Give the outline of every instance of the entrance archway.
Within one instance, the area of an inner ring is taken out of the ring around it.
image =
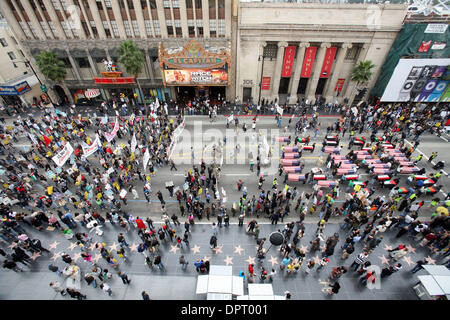
[[[54,85],[53,89],[54,89],[58,97],[58,103],[62,104],[64,103],[68,103],[69,101],[69,100],[63,88],[59,85]]]

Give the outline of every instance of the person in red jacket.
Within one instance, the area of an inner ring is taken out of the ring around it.
[[[248,269],[249,275],[252,276],[254,275],[254,266],[253,264],[249,264]]]
[[[146,227],[142,219],[138,217],[136,219],[137,228],[140,230],[145,230],[146,228]]]

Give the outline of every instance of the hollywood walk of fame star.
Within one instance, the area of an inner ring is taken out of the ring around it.
[[[134,243],[129,247],[131,252],[136,251],[137,251],[137,249],[138,245],[135,243]]]
[[[211,259],[211,257],[204,256],[202,260],[204,261],[204,262],[212,260]]]
[[[392,246],[386,245],[385,246],[385,250],[388,250],[386,251],[391,250],[392,250]]]
[[[326,245],[322,245],[324,246],[321,246],[321,251],[324,252],[326,251]]]
[[[61,252],[56,252],[58,253],[54,253],[51,259],[54,261],[55,261],[59,258],[61,257]]]
[[[224,258],[224,262],[228,265],[227,266],[230,264],[232,264],[232,259],[234,258],[227,256],[225,260]]]
[[[95,254],[95,255],[92,259],[93,261],[98,262],[102,256],[99,254]]]
[[[313,261],[314,259],[315,264],[319,264],[318,265],[321,263],[322,259],[318,256],[314,256]]]
[[[220,247],[217,247],[213,249],[215,252],[215,254],[222,253],[222,250],[223,246],[218,246]]]
[[[436,260],[433,259],[429,256],[425,258],[428,262],[430,264],[434,265],[436,261]]]
[[[175,245],[171,245],[171,249],[169,251],[175,254],[177,253],[177,250],[181,249]]]
[[[234,253],[239,253],[237,254],[241,255],[241,252],[245,250],[239,245],[235,247],[235,249]]]
[[[200,249],[200,246],[196,245],[192,248],[193,253],[199,253]]]
[[[60,242],[54,241],[51,245],[50,243],[49,249],[51,250],[56,249],[56,248],[59,243]]]
[[[71,243],[69,247],[67,248],[70,249],[72,251],[76,246],[77,248],[77,244],[75,243]]]
[[[73,259],[75,261],[77,261],[80,257],[81,259],[81,254],[79,253],[75,253]]]
[[[323,292],[328,292],[329,290],[330,282],[329,280],[325,280],[325,281],[319,279],[318,282],[324,287],[320,290]]]
[[[382,264],[386,264],[389,265],[389,259],[388,259],[383,255],[378,257],[381,259],[382,263]]]
[[[114,242],[113,245],[111,245],[109,246],[110,250],[117,250],[117,248],[118,244]]]
[[[415,263],[410,259],[412,258],[408,256],[404,256],[402,260],[406,262],[407,264],[408,262],[408,266],[410,266]]]
[[[12,242],[8,247],[8,248],[13,249],[14,248],[18,245],[17,242]]]
[[[408,252],[413,253],[415,254],[416,252],[416,248],[415,248],[410,245],[406,246],[406,247],[408,251]]]
[[[267,260],[272,264],[273,267],[275,264],[278,264],[277,258],[272,256],[271,254],[271,259]]]
[[[37,259],[37,258],[41,256],[41,254],[40,253],[36,253],[35,251],[31,257],[31,258],[33,261]]]
[[[301,251],[305,253],[309,252],[308,251],[308,250],[307,246],[302,245],[301,247],[300,245],[300,251]],[[323,251],[325,251],[324,249]]]
[[[255,264],[255,258],[253,257],[248,256],[250,257],[246,260],[245,261],[249,263],[247,264]]]
[[[96,243],[91,243],[90,248],[89,246],[89,250],[91,250],[91,251],[95,249],[96,247]]]

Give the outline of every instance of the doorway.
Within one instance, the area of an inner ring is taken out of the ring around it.
[[[315,95],[322,95],[328,78],[319,78],[319,80],[316,88]]]
[[[64,90],[60,85],[56,85],[55,84],[54,89],[58,97],[58,102],[61,103],[67,103],[68,101],[67,95],[66,95]]]
[[[252,88],[250,87],[244,87],[243,90],[243,103],[249,103],[251,101],[252,97]]]

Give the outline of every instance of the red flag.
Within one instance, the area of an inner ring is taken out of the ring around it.
[[[44,135],[43,136],[44,142],[46,145],[48,147],[51,141],[51,139]]]

